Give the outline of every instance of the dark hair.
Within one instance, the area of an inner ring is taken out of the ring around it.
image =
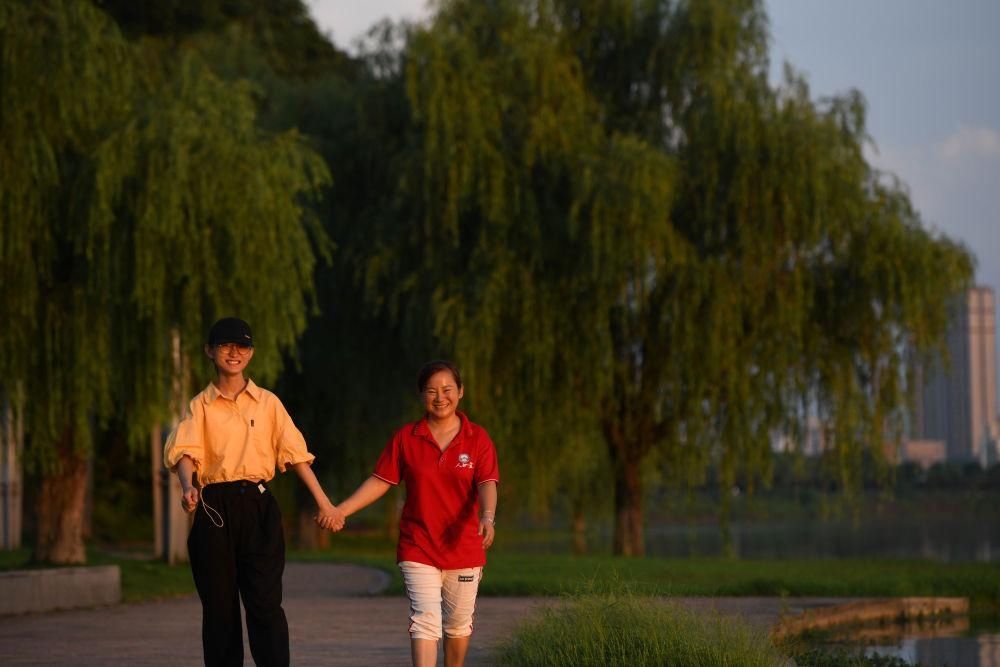
[[[428,362],[422,366],[417,377],[417,382],[418,392],[423,392],[431,377],[435,374],[442,371],[448,371],[453,375],[458,389],[462,389],[462,382],[461,375],[458,368],[454,363],[444,360],[437,360]]]

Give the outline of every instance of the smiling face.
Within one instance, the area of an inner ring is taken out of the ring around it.
[[[243,373],[255,353],[253,347],[234,343],[224,343],[215,346],[205,345],[205,352],[213,361],[220,377],[242,377]]]
[[[427,415],[437,420],[447,420],[453,417],[464,394],[463,388],[459,387],[452,373],[447,370],[441,370],[431,376],[422,389],[421,395]]]

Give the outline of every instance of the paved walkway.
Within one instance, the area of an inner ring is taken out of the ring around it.
[[[201,664],[200,604],[195,596],[156,602],[125,604],[104,608],[0,618],[0,665],[158,665]],[[409,642],[405,627],[409,607],[405,598],[369,595],[385,586],[389,578],[378,570],[351,565],[288,563],[285,576],[285,608],[290,628],[293,665],[409,665]],[[489,665],[492,649],[525,617],[543,605],[554,603],[551,598],[507,598],[481,597],[477,605],[477,622],[466,664]],[[738,615],[765,631],[784,613],[845,601],[837,599],[784,600],[773,598],[681,598],[676,601],[691,609]],[[246,648],[246,664],[253,664]]]

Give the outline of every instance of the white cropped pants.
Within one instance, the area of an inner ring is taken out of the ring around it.
[[[483,568],[477,567],[449,570],[442,570],[426,564],[409,561],[399,563],[410,602],[409,631],[411,639],[422,639],[437,640],[444,636],[453,638],[469,636],[472,632],[476,598]]]

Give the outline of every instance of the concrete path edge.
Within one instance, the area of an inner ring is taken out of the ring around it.
[[[17,570],[0,572],[0,615],[8,615],[109,605],[121,603],[121,575],[118,565],[104,566],[72,567],[29,570]]]

